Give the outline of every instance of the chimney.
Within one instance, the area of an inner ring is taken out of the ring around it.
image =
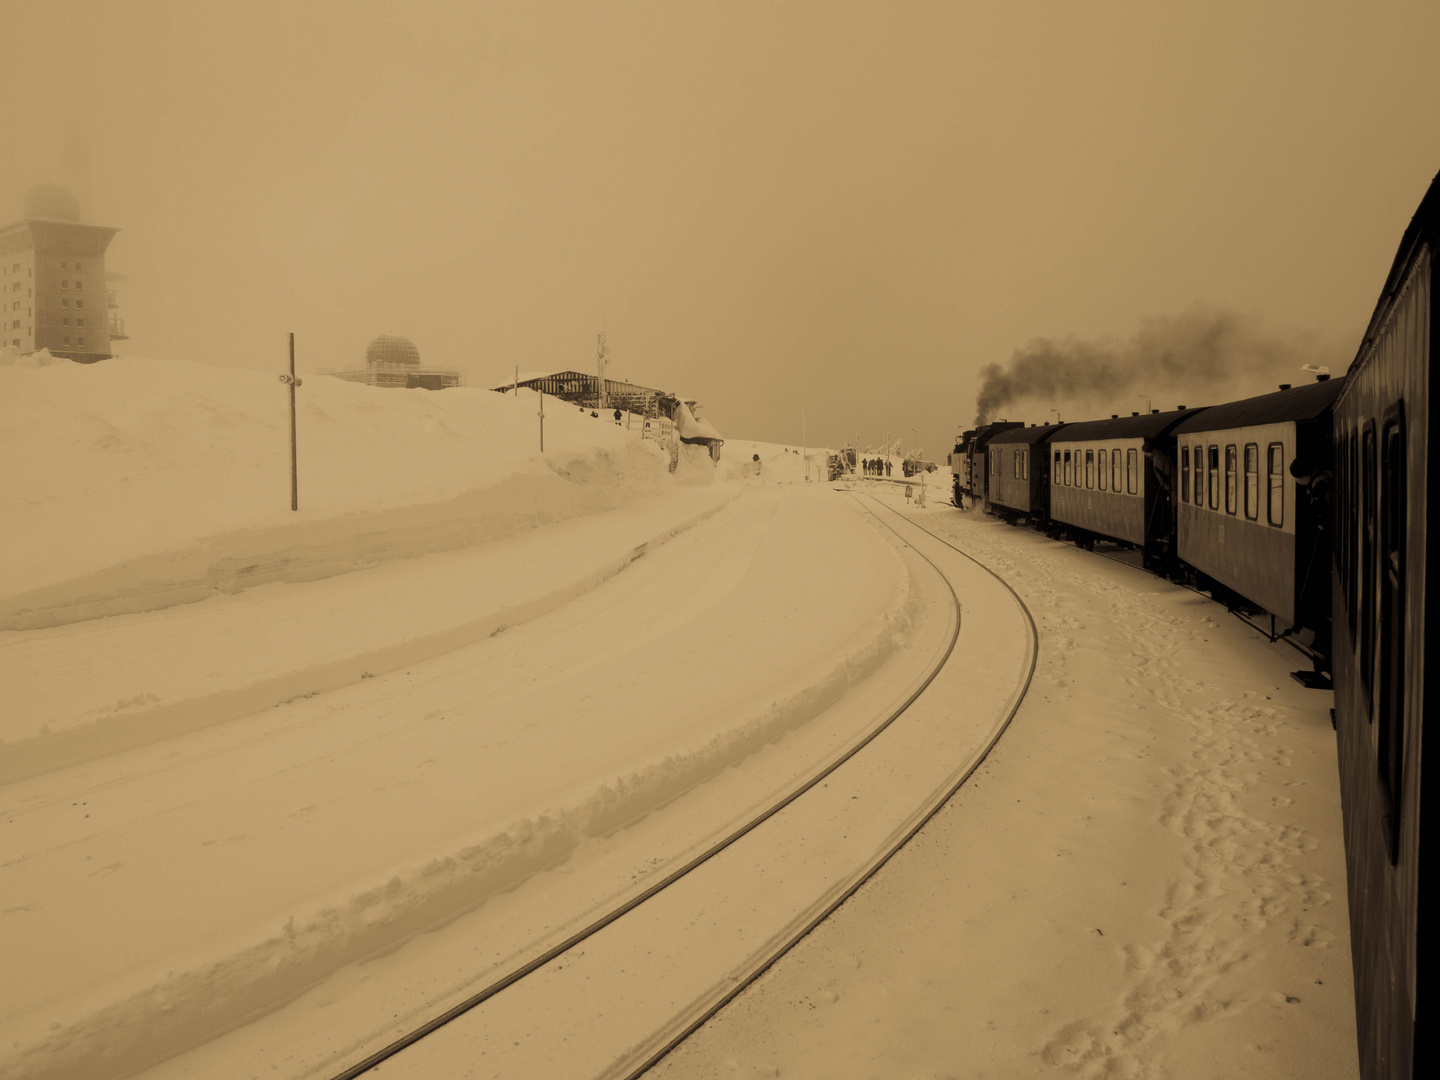
[[[1160,409],[1156,408],[1152,408],[1151,411],[1152,415],[1157,415],[1160,413]]]
[[[1291,384],[1285,383],[1287,384],[1279,384],[1279,391],[1285,391],[1291,389]]]
[[[1131,416],[1134,417],[1138,417],[1140,414],[1136,411],[1132,411]]]
[[[1111,419],[1118,419],[1118,414],[1112,414]]]

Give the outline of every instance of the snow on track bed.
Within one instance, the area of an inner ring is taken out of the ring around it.
[[[897,519],[892,527],[931,564],[929,603],[958,605],[947,578],[986,616],[968,630],[959,622],[960,649],[946,648],[935,656],[940,665],[877,736],[832,773],[676,882],[563,955],[384,1061],[384,1074],[406,1077],[511,1076],[542,1077],[633,1076],[647,1067],[825,917],[902,845],[972,772],[1004,728],[1026,690],[1035,660],[1034,626],[1012,593],[972,561]],[[993,675],[959,704],[966,668],[955,660],[961,654]]]
[[[736,1076],[979,1077],[1012,1080],[1058,1077],[1215,1078],[1351,1080],[1357,1069],[1338,783],[1329,694],[1303,689],[1287,677],[1298,657],[1241,625],[1220,606],[1152,576],[982,516],[939,505],[910,515],[996,567],[1025,597],[1041,627],[1042,647],[1035,685],[1006,735],[970,783],[877,877],[794,951],[653,1071],[665,1080],[708,1080]]]
[[[716,775],[808,722],[910,641],[916,617],[902,562],[873,526],[829,492],[799,492],[789,500],[761,488],[562,610],[425,664],[204,731],[3,787],[5,896],[0,941],[11,977],[0,988],[0,1067],[7,1076],[118,1077],[260,1015],[340,971],[490,901],[545,868],[583,861],[588,845]],[[867,571],[838,593],[830,569],[836,559]],[[515,943],[486,942],[505,957]]]

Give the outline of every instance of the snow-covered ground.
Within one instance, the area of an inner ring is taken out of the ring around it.
[[[1040,663],[1032,693],[981,771],[887,868],[737,1001],[678,1048],[652,1074],[661,1077],[950,1077],[1350,1078],[1358,1072],[1337,771],[1329,694],[1303,689],[1287,676],[1301,658],[1282,644],[1271,645],[1208,600],[1131,568],[968,512],[934,504],[915,517],[1001,572],[1025,598],[1041,629]]]
[[[801,448],[728,440],[718,467],[697,451],[671,461],[636,431],[551,403],[541,455],[534,404],[483,391],[383,391],[316,377],[300,388],[301,512],[289,511],[288,391],[270,375],[131,359],[98,365],[0,366],[1,498],[14,523],[0,539],[0,839],[0,1074],[29,1077],[324,1076],[634,892],[855,740],[932,664],[942,623],[933,574],[853,498],[806,479]],[[1132,569],[944,505],[940,481],[921,510],[899,484],[857,484],[994,567],[1022,593],[1041,628],[1039,667],[1029,698],[980,772],[901,854],[771,972],[662,1063],[659,1076],[1353,1076],[1356,1062],[1330,697],[1289,681],[1296,660],[1198,597]],[[974,685],[930,704],[958,716],[998,686],[1007,663],[960,652],[950,664]],[[998,616],[977,594],[959,598],[974,627]],[[468,1075],[473,1061],[443,1058],[426,1075]]]

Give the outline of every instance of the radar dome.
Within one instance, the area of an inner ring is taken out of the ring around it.
[[[75,195],[66,188],[50,184],[43,184],[32,187],[26,194],[24,201],[24,218],[57,221],[80,222],[80,207]]]
[[[417,347],[409,339],[399,335],[383,332],[371,341],[366,350],[365,356],[367,364],[374,365],[385,364],[412,367],[419,367],[421,362]]]

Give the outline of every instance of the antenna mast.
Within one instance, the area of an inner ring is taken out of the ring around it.
[[[605,375],[608,352],[605,333],[603,330],[598,334],[597,343],[598,401],[598,410],[606,409]]]

